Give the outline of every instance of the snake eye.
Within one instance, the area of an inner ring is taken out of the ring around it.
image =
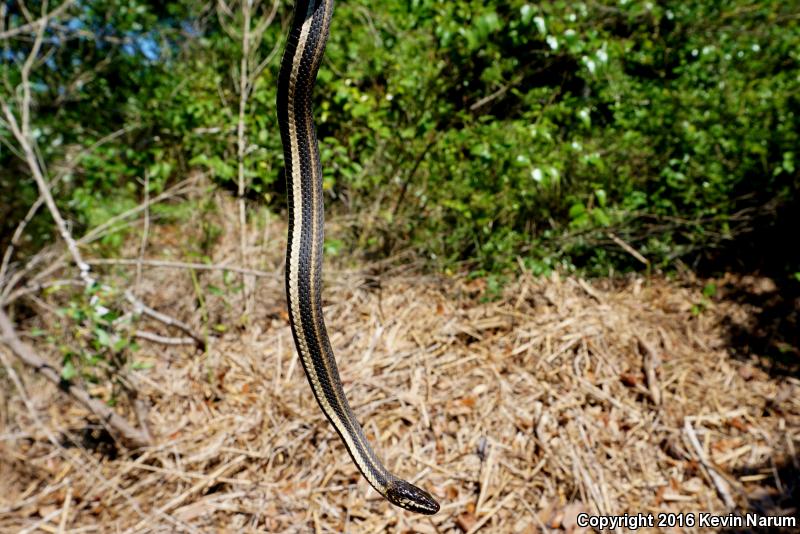
[[[393,504],[413,512],[429,515],[433,515],[439,511],[440,507],[437,501],[426,491],[403,480],[396,480],[388,487],[386,498]]]

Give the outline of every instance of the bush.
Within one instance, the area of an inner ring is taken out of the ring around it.
[[[670,268],[674,262],[711,258],[754,228],[775,222],[776,213],[785,213],[798,192],[797,148],[800,129],[800,35],[792,3],[779,0],[543,2],[442,2],[431,0],[375,3],[357,0],[337,4],[330,41],[316,89],[318,133],[322,143],[325,186],[331,211],[357,213],[359,222],[343,238],[349,251],[381,256],[411,245],[441,269],[461,263],[476,271],[502,272],[521,259],[540,273],[558,265],[598,272],[643,267],[633,250],[657,267]],[[129,125],[130,131],[84,161],[69,187],[72,213],[82,222],[115,211],[104,204],[128,205],[114,195],[132,195],[140,188],[130,181],[149,170],[156,189],[183,176],[191,166],[205,167],[219,184],[235,189],[237,76],[241,48],[215,17],[188,2],[123,11],[112,25],[141,45],[153,40],[143,28],[158,28],[161,46],[138,54],[119,49],[115,66],[85,88],[66,111],[47,113],[42,105],[36,119],[50,140],[63,136],[86,147],[114,127]],[[284,210],[284,186],[279,173],[282,157],[274,107],[278,54],[253,87],[246,116],[249,147],[244,165],[250,198]],[[262,59],[282,41],[280,24],[272,23],[259,46]],[[5,152],[0,185],[14,182],[13,155]],[[72,54],[91,66],[93,56],[76,49]],[[52,90],[36,96],[43,103],[58,99]],[[72,15],[80,21],[97,15],[77,9]],[[276,21],[291,16],[284,6]],[[123,83],[111,91],[111,76]],[[34,191],[19,196],[28,205]]]
[[[361,165],[360,169],[331,170],[334,186],[361,208],[381,198],[384,245],[410,242],[445,264],[462,259],[484,270],[504,270],[519,256],[538,269],[560,262],[600,271],[637,266],[637,260],[617,244],[622,240],[658,266],[670,266],[674,260],[710,255],[757,222],[758,211],[773,210],[791,200],[798,187],[795,153],[800,130],[798,116],[800,34],[787,3],[733,1],[695,4],[682,2],[555,3],[412,2],[408,10],[387,8],[373,17],[378,36],[362,19],[366,7],[351,4],[339,10],[330,50],[331,62],[350,77],[323,76],[327,142]]]

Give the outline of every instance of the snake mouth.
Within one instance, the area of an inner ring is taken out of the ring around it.
[[[440,506],[430,493],[410,483],[403,480],[397,480],[390,484],[387,490],[386,497],[388,501],[395,505],[410,511],[427,515],[431,515],[435,514],[439,511]]]

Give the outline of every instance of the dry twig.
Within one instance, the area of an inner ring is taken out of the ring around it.
[[[700,463],[714,484],[720,496],[723,500],[728,510],[735,510],[736,504],[731,494],[727,481],[716,471],[716,467],[709,461],[704,451],[690,422],[687,417],[684,423],[684,431]]]
[[[0,330],[3,335],[2,341],[21,361],[69,394],[95,415],[114,433],[121,437],[123,441],[133,447],[141,447],[148,444],[146,437],[123,418],[115,413],[102,402],[91,397],[86,391],[74,384],[62,380],[61,375],[55,368],[35,353],[31,347],[20,340],[10,320],[4,311],[0,310]]]
[[[126,298],[134,307],[134,312],[138,314],[143,314],[168,326],[176,327],[188,335],[194,342],[200,350],[205,350],[206,346],[206,341],[203,336],[197,333],[187,324],[179,320],[157,311],[145,304],[139,299],[129,290],[124,293]]]

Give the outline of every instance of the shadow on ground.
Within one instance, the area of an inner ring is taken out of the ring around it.
[[[720,280],[714,298],[719,304],[732,303],[731,312],[722,322],[726,335],[725,342],[729,351],[735,358],[753,363],[773,377],[786,382],[788,386],[765,406],[765,411],[780,411],[786,395],[793,395],[797,388],[792,384],[800,375],[800,251],[798,244],[800,228],[800,195],[796,197],[778,212],[765,214],[757,220],[753,231],[733,241],[713,258],[700,265],[699,275]],[[794,517],[797,527],[749,527],[725,528],[719,531],[731,534],[771,532],[800,532],[800,458],[796,455],[777,464],[763,465],[731,474],[736,480],[752,475],[754,482],[743,486],[745,493],[739,501],[743,506],[742,512],[767,517]]]
[[[750,314],[746,321],[737,321],[730,317],[723,324],[726,328],[730,353],[739,359],[750,360],[756,358],[763,369],[773,376],[800,376],[800,283],[784,278],[784,280],[756,275],[745,275],[720,288],[720,298],[733,301],[749,309]]]
[[[730,320],[727,324],[729,350],[735,357],[748,360],[758,359],[762,368],[773,376],[800,376],[800,247],[798,243],[800,239],[800,195],[775,212],[767,210],[753,221],[753,231],[743,234],[700,264],[698,272],[702,276],[717,277],[724,273],[725,284],[721,284],[717,298],[737,303],[749,310],[749,318],[745,321]]]
[[[785,463],[774,467],[766,466],[762,468],[745,470],[734,473],[737,478],[749,475],[762,475],[769,471],[768,478],[760,480],[746,496],[747,502],[744,512],[748,514],[754,514],[766,518],[794,518],[796,526],[776,527],[764,527],[752,526],[722,528],[720,532],[728,534],[736,534],[778,532],[784,533],[797,532],[800,525],[800,519],[797,515],[800,502],[800,467],[790,460]]]

